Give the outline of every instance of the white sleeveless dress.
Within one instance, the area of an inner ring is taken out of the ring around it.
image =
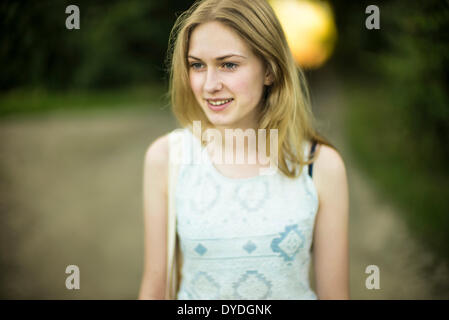
[[[315,218],[318,207],[317,191],[306,167],[302,169],[302,174],[295,180],[283,176],[280,171],[272,175],[261,175],[249,178],[235,179],[224,176],[213,166],[206,149],[187,127],[182,131],[183,141],[183,156],[176,185],[175,200],[177,227],[183,258],[182,279],[177,296],[179,300],[204,299],[248,299],[252,300],[267,299],[318,299],[309,286],[309,268],[311,256],[310,250],[312,241]],[[206,162],[199,165],[194,163],[195,152],[202,155]],[[305,146],[305,156],[309,155],[310,143]]]

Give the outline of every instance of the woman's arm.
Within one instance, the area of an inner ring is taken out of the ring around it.
[[[144,228],[145,233],[144,242],[144,267],[142,280],[138,299],[156,299],[161,300],[165,298],[166,258],[166,231],[167,209],[168,151],[168,134],[155,140],[149,147],[145,155],[143,184]]]
[[[313,260],[315,275],[316,292],[319,299],[349,299],[349,244],[348,237],[349,201],[346,171],[344,163],[338,152],[335,149],[321,144],[317,151],[319,153],[317,158],[314,163],[313,180],[317,189],[319,197],[319,206],[316,219],[313,240]]]

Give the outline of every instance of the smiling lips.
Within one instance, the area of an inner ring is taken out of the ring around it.
[[[224,109],[228,106],[230,105],[233,100],[232,98],[228,99],[207,99],[208,105],[209,108],[214,111],[220,111]]]

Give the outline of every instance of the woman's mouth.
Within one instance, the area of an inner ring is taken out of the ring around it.
[[[215,111],[220,111],[226,108],[231,104],[234,99],[232,98],[228,99],[218,100],[213,101],[211,100],[207,100],[208,107],[212,110]]]

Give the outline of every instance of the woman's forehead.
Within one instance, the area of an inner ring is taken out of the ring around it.
[[[221,23],[216,21],[201,24],[194,29],[190,37],[188,55],[202,59],[202,58],[215,59],[229,55],[239,55],[245,57],[249,57],[251,53],[248,46],[245,42],[235,31]]]

